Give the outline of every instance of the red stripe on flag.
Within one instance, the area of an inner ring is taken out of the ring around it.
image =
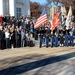
[[[36,28],[40,26],[44,23],[48,21],[46,20],[44,20],[42,21],[35,26],[33,27]]]
[[[38,20],[39,20],[45,17],[47,18],[47,14],[44,15],[38,18]]]
[[[39,27],[40,25],[41,27],[41,24],[47,21],[47,15],[45,15],[39,18],[38,19],[34,27],[35,28]]]
[[[42,25],[43,23],[47,22],[47,17],[46,10],[44,9],[41,15],[37,20],[37,21],[34,26],[35,29]]]
[[[36,24],[44,20],[48,20],[47,19],[45,16],[44,18],[40,19],[36,22]]]
[[[37,24],[39,25],[35,26],[35,29],[41,26],[41,24]],[[48,21],[44,21],[43,23],[42,21],[42,24],[46,22]]]

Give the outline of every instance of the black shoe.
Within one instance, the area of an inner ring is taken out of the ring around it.
[[[45,47],[48,48],[48,46]]]
[[[50,47],[53,48],[53,46]]]
[[[38,47],[41,48],[41,46]]]

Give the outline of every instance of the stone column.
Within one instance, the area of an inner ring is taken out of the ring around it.
[[[3,15],[3,0],[0,0],[0,15]]]
[[[9,0],[9,14],[12,16],[16,16],[16,0]]]

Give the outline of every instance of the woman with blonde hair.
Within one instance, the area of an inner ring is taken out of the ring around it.
[[[13,50],[14,46],[14,28],[12,28],[14,27],[10,28],[10,35],[11,47]]]
[[[6,29],[5,33],[6,45],[6,49],[9,48],[10,44],[10,36],[9,29]]]

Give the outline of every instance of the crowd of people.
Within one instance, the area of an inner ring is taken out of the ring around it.
[[[18,48],[28,46],[35,46],[35,45],[32,40],[31,38],[35,38],[34,39],[39,41],[39,47],[41,48],[43,43],[45,43],[46,47],[46,48],[51,47],[66,46],[74,46],[75,32],[75,24],[73,23],[71,24],[69,29],[67,30],[65,25],[59,24],[61,25],[59,25],[53,30],[51,30],[51,26],[50,22],[44,24],[39,27],[40,28],[34,29],[34,23],[35,23],[33,19],[28,16],[23,16],[18,19],[14,18],[16,17],[4,16],[4,17],[0,17],[0,49]]]
[[[39,33],[40,39],[39,47],[41,48],[44,41],[46,45],[46,48],[51,47],[56,47],[61,46],[61,47],[65,46],[69,47],[67,46],[74,46],[75,32],[75,27],[73,24],[72,28],[71,28],[67,30],[68,29],[63,29],[59,26],[56,27],[55,30],[52,31],[50,28],[51,27],[46,26],[48,27],[42,27],[44,26],[40,27],[40,32],[39,30],[40,35]]]
[[[1,49],[16,48],[28,46],[31,46],[32,40],[30,38],[30,34],[34,35],[33,34],[34,28],[32,19],[28,16],[23,16],[18,19],[14,18],[16,17],[11,17],[7,15],[8,16],[0,17],[0,49]]]

